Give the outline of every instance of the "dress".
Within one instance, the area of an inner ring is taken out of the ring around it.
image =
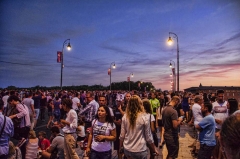
[[[38,140],[39,142],[38,138],[34,139],[29,139],[29,140],[26,146],[26,154],[25,158],[28,159],[33,159],[37,158],[38,146]]]

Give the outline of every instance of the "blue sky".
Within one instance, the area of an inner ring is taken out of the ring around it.
[[[112,83],[126,80],[130,73],[134,73],[133,81],[139,80],[152,82],[156,88],[170,89],[171,71],[168,64],[170,60],[177,62],[176,57],[177,48],[176,41],[170,47],[166,42],[171,31],[178,34],[180,54],[180,90],[201,84],[207,86],[213,85],[224,86],[240,86],[240,2],[236,0],[191,0],[175,1],[151,0],[147,1],[139,0],[121,0],[80,1],[74,0],[70,1],[56,0],[51,1],[35,0],[25,0],[21,1],[3,0],[0,4],[0,28],[0,87],[5,87],[12,85],[20,87],[43,86],[60,86],[60,63],[56,63],[57,52],[62,50],[63,42],[70,37],[72,47],[71,52],[64,48],[63,86],[80,85],[86,84],[88,85],[101,84],[105,86],[109,85],[109,78],[107,71],[111,63],[115,62],[117,67],[112,72]]]

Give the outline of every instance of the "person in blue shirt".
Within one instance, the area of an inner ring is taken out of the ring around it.
[[[215,120],[211,113],[212,109],[212,104],[208,102],[205,102],[205,103],[201,105],[201,110],[202,114],[204,117],[196,126],[196,127],[200,132],[199,136],[200,144],[200,149],[198,153],[198,159],[211,159],[212,153],[213,150],[216,144],[215,133]]]
[[[14,129],[12,120],[8,117],[3,115],[3,111],[4,103],[1,98],[0,101],[0,124],[1,122],[0,127],[0,158],[2,159],[6,159],[8,158],[9,146],[9,142],[10,136],[11,138],[14,134]],[[4,123],[5,121],[5,125]]]

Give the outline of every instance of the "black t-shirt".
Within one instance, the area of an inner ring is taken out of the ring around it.
[[[181,116],[180,109],[182,109],[182,104],[181,103],[174,107],[174,108],[177,112],[179,118]]]
[[[31,98],[34,100],[34,109],[40,109],[40,101],[42,97],[40,96],[42,95],[37,95],[39,96],[35,96]]]
[[[177,111],[171,106],[166,106],[163,110],[162,114],[162,118],[164,127],[166,133],[174,135],[178,135],[178,129],[173,128],[172,120],[177,120],[178,118]]]

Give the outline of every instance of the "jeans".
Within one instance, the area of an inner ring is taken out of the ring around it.
[[[35,110],[35,114],[36,114],[35,120],[39,120],[38,119],[40,113],[40,109],[33,109]]]
[[[96,151],[92,149],[91,150],[90,158],[93,159],[111,159],[112,157],[112,150],[101,152]]]
[[[177,158],[178,156],[179,147],[179,143],[178,134],[174,134],[165,132],[164,134],[164,138],[168,152],[168,156],[167,157]]]
[[[201,144],[200,147],[200,149],[198,153],[198,159],[211,159],[212,153],[213,150],[215,146],[208,146],[205,144]]]
[[[131,152],[124,149],[124,153],[126,157],[136,159],[147,159],[148,154],[147,150],[140,152]]]

